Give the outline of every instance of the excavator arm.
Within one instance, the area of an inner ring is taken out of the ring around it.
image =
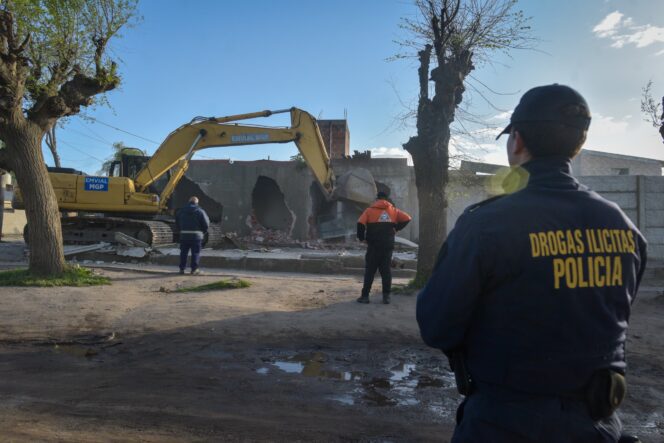
[[[165,207],[170,196],[186,171],[195,152],[212,147],[219,147],[294,142],[315,176],[327,198],[332,198],[335,178],[330,166],[330,161],[316,121],[310,114],[297,108],[287,110],[267,111],[216,118],[196,119],[172,132],[164,141],[134,180],[137,192],[145,192],[150,184],[173,168],[170,180],[164,188],[160,196],[160,206]],[[260,117],[267,117],[273,114],[291,112],[291,127],[279,128],[237,124],[233,122]]]

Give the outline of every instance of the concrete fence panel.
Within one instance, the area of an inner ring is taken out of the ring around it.
[[[619,193],[630,192],[636,192],[637,186],[637,176],[585,176],[579,178],[579,181],[593,190],[601,194],[617,192]]]
[[[664,210],[652,210],[646,209],[646,228],[664,228]]]
[[[619,192],[597,192],[601,195],[608,200],[614,202],[624,210],[632,210],[637,209],[637,199],[635,193]]]
[[[645,192],[650,193],[659,193],[664,199],[664,177],[643,177],[645,185]]]
[[[664,210],[664,193],[645,193],[645,207],[649,210]]]

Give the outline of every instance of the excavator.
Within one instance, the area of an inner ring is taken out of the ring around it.
[[[173,243],[174,225],[173,211],[169,206],[169,200],[177,185],[185,174],[195,153],[206,148],[294,142],[328,201],[345,200],[365,205],[371,203],[376,193],[376,185],[370,172],[362,168],[353,169],[336,179],[315,118],[305,111],[294,108],[272,111],[268,110],[222,117],[197,117],[170,133],[151,157],[122,156],[122,160],[112,163],[107,176],[90,176],[68,168],[51,168],[49,175],[58,201],[59,209],[64,213],[77,212],[76,216],[62,217],[63,238],[65,243],[115,242],[118,235],[130,237],[150,246],[156,246]],[[290,127],[272,127],[236,123],[245,120],[270,116],[281,113],[290,113],[291,123]],[[221,224],[212,224],[205,241],[209,247],[223,240]],[[20,210],[24,207],[20,190],[16,188],[12,207]]]

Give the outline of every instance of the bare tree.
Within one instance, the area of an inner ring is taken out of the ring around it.
[[[528,19],[516,7],[517,0],[414,0],[420,14],[414,19],[404,19],[402,25],[408,34],[408,38],[400,42],[403,48],[416,51],[418,60],[419,96],[417,108],[417,133],[403,146],[412,156],[414,165],[419,204],[419,247],[416,284],[422,285],[431,274],[437,253],[446,236],[447,228],[447,205],[446,188],[449,181],[451,124],[464,97],[467,79],[478,63],[487,62],[490,52],[530,48],[533,40],[529,35]]]
[[[0,0],[0,133],[6,146],[0,153],[0,167],[14,172],[24,197],[30,244],[30,272],[43,275],[58,275],[65,269],[60,220],[56,197],[50,182],[41,149],[44,136],[62,117],[78,114],[81,108],[93,104],[93,97],[116,88],[120,82],[115,63],[106,55],[109,41],[136,16],[136,0],[74,0],[62,1],[40,0]]]
[[[659,132],[664,142],[664,97],[663,95],[661,103],[655,102],[651,91],[652,85],[652,81],[649,81],[646,86],[642,89],[641,110],[645,116],[645,120],[653,125],[653,127],[659,128]]]
[[[59,154],[57,150],[56,125],[50,127],[45,134],[45,142],[50,151],[51,151],[55,167],[61,167],[61,162]]]

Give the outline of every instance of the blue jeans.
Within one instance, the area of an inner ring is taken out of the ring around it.
[[[180,263],[179,267],[181,271],[185,270],[187,264],[187,260],[190,249],[191,251],[191,270],[194,271],[199,268],[200,258],[200,254],[202,246],[202,239],[180,239]]]

